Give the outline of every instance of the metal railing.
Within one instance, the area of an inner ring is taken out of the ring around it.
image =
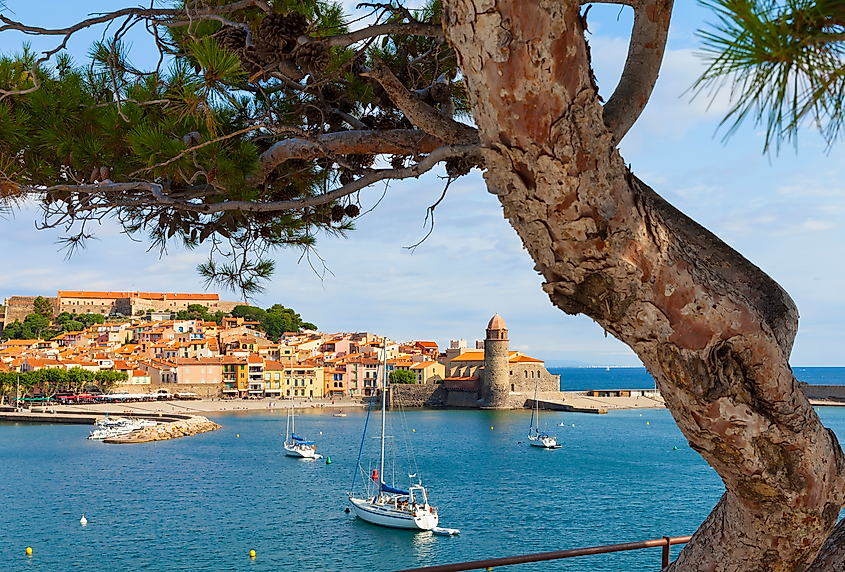
[[[496,567],[584,556],[650,548],[662,547],[661,569],[666,568],[670,562],[670,546],[688,543],[692,536],[672,537],[665,536],[659,539],[572,549],[474,561],[401,570],[396,572],[457,572],[481,569],[489,570]]]

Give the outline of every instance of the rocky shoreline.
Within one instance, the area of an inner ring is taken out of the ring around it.
[[[195,435],[215,430],[223,427],[203,416],[192,416],[185,419],[159,424],[153,427],[148,427],[123,436],[105,439],[103,443],[122,444],[143,443],[166,440]]]

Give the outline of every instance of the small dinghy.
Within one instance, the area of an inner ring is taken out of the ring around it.
[[[461,531],[458,529],[438,527],[431,528],[432,533],[437,535],[446,536],[458,535]]]

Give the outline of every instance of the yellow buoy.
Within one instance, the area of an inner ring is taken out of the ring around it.
[[[647,420],[647,425],[649,425],[650,424]]]
[[[236,434],[236,437],[239,438],[239,434]]]
[[[251,550],[249,554],[250,556],[250,558],[254,559],[256,557],[256,553],[255,550]]]
[[[33,552],[31,547],[27,547],[26,550],[26,554],[27,556],[31,556]]]
[[[415,429],[412,429],[412,432],[415,432]]]
[[[491,426],[491,430],[493,430],[493,426]]]

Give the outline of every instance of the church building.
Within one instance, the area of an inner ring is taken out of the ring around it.
[[[489,409],[506,409],[523,408],[527,401],[533,400],[536,390],[539,399],[560,401],[560,376],[551,374],[545,367],[544,362],[518,351],[510,351],[507,327],[502,317],[496,314],[487,326],[483,349],[469,350],[461,347],[459,352],[446,352],[454,356],[445,364],[447,369],[444,387],[449,393],[448,405],[458,407],[477,407]]]

